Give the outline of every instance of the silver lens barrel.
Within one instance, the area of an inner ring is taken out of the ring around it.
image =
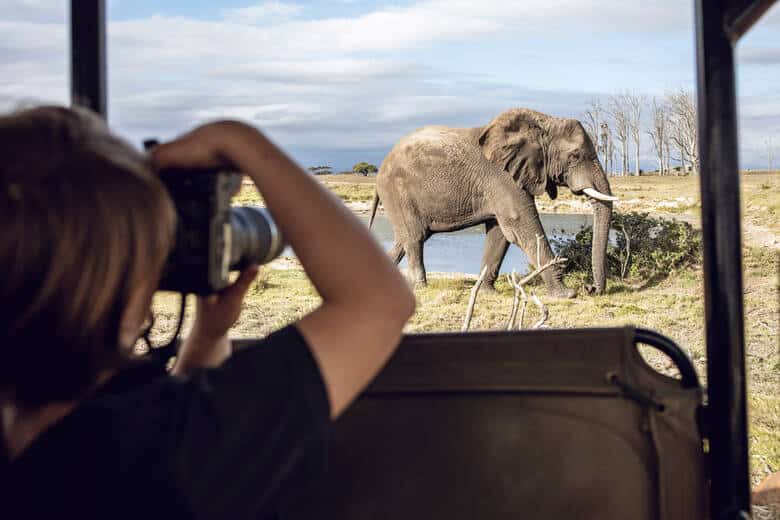
[[[243,206],[231,208],[230,222],[231,226],[230,263],[230,270],[240,270],[251,264],[265,264],[279,256],[285,247],[285,242],[273,219],[267,209],[254,206]]]

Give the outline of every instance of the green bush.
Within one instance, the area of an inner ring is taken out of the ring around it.
[[[665,277],[677,270],[699,263],[701,256],[701,234],[686,222],[655,218],[646,213],[629,212],[624,214],[613,212],[611,225],[616,241],[607,245],[607,276],[642,282]],[[592,226],[586,226],[573,238],[555,241],[555,248],[559,255],[569,259],[564,269],[568,273],[580,273],[592,279],[591,258]]]

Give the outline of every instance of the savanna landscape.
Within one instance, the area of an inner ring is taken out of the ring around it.
[[[780,172],[742,173],[744,293],[751,453],[751,476],[754,485],[767,475],[780,469],[780,355],[778,343],[778,274],[780,254]],[[606,293],[596,296],[587,295],[583,289],[586,277],[580,271],[565,274],[565,283],[579,292],[575,299],[546,299],[543,283],[531,287],[544,301],[550,313],[546,325],[553,328],[634,325],[651,328],[671,337],[689,353],[702,380],[706,382],[706,360],[704,334],[704,314],[701,253],[693,261],[648,280],[638,276],[608,276]],[[264,267],[250,290],[241,318],[233,330],[234,337],[253,337],[262,336],[294,320],[318,304],[319,298],[294,257],[281,257]],[[655,176],[610,177],[611,191],[621,199],[615,205],[615,214],[646,213],[651,217],[691,223],[696,234],[700,226],[700,205],[698,176]],[[472,274],[431,272],[428,287],[416,289],[417,311],[406,327],[406,332],[457,331],[461,328],[471,289],[478,277]],[[513,290],[504,275],[496,283],[496,293],[479,294],[470,330],[504,329],[512,306]],[[367,212],[374,194],[375,177],[344,174],[318,177],[325,185],[356,213]],[[562,189],[557,200],[552,201],[545,196],[536,198],[540,213],[589,213],[590,205]],[[170,329],[178,307],[176,296],[163,294],[157,297],[156,307],[161,330]],[[252,185],[246,185],[235,199],[236,204],[263,203]],[[651,364],[661,371],[670,370],[666,360],[649,350],[645,354]],[[538,318],[538,309],[529,304],[526,320],[527,328]],[[635,237],[635,244],[641,244],[640,237]]]

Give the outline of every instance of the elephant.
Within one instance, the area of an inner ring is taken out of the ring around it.
[[[519,246],[533,264],[542,265],[555,258],[541,224],[534,198],[546,192],[552,200],[556,198],[559,186],[567,186],[574,194],[588,196],[592,203],[594,215],[592,249],[594,292],[601,293],[605,290],[606,272],[606,252],[613,200],[610,186],[591,140],[579,121],[551,116],[531,109],[517,108],[503,112],[485,126],[473,128],[453,128],[442,126],[425,126],[400,139],[386,156],[379,169],[369,223],[370,228],[381,200],[393,228],[394,244],[389,254],[397,264],[406,255],[408,259],[411,282],[424,286],[427,282],[423,259],[423,244],[433,233],[453,231],[480,224],[485,224],[486,241],[481,263],[487,271],[483,286],[492,290],[510,242]],[[561,267],[554,266],[541,273],[549,294],[556,297],[573,298],[577,293],[563,285]],[[537,258],[537,235],[541,235],[541,258]]]

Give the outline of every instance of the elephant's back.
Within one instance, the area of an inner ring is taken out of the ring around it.
[[[476,157],[470,157],[477,152],[476,143],[472,141],[473,130],[469,129],[452,128],[444,126],[427,126],[416,130],[400,139],[393,147],[383,162],[378,175],[384,177],[400,175],[409,176],[428,176],[435,174],[460,171],[473,165]]]
[[[452,128],[440,126],[428,126],[415,131],[399,140],[382,163],[377,180],[377,192],[391,218],[398,214],[414,215],[425,228],[441,231],[442,223],[452,224],[458,227],[482,219],[483,194],[482,185],[487,163],[477,145],[474,130]]]

